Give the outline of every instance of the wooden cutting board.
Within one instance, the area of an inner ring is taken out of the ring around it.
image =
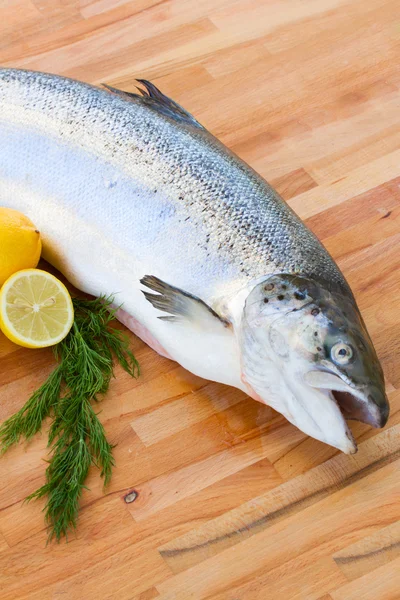
[[[83,499],[78,531],[67,543],[47,545],[41,502],[23,504],[24,498],[43,483],[46,464],[46,432],[0,459],[0,580],[2,600],[110,600],[276,600],[382,600],[400,598],[400,160],[400,6],[396,0],[5,0],[0,3],[0,65],[54,72],[97,84],[102,82],[133,91],[136,77],[147,77],[194,114],[217,136],[277,187],[284,197],[324,242],[351,283],[384,367],[392,410],[388,426],[380,432],[358,423],[353,428],[361,449],[351,458],[305,436],[273,411],[233,389],[199,379],[155,353],[131,335],[132,345],[142,366],[142,377],[134,382],[120,371],[100,409],[108,437],[115,445],[116,466],[111,486],[103,493],[97,470],[92,470]],[[17,348],[0,335],[0,420],[12,415],[49,373],[53,365],[51,350],[33,351]]]

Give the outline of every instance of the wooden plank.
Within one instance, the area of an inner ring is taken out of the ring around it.
[[[265,458],[268,453],[268,433],[258,438],[236,445],[232,448],[180,469],[159,477],[146,483],[138,488],[139,498],[132,507],[132,514],[136,520],[142,520],[186,497],[192,495],[210,485],[244,469],[249,466]],[[272,465],[266,465],[267,477],[268,471],[273,469]]]
[[[247,398],[242,392],[202,380],[158,355],[130,333],[130,340],[143,372],[136,382],[119,368],[99,414],[114,449],[116,465],[110,486],[104,490],[96,467],[91,470],[82,500],[79,528],[66,544],[47,546],[42,501],[25,504],[24,497],[43,483],[48,454],[46,429],[28,445],[21,444],[0,459],[0,583],[4,600],[51,600],[60,597],[94,600],[124,599],[219,600],[306,600],[398,599],[399,539],[400,315],[398,298],[400,287],[400,100],[398,0],[272,0],[62,0],[8,0],[0,4],[0,64],[60,73],[97,84],[103,82],[134,91],[137,76],[151,79],[278,188],[290,206],[302,216],[339,263],[351,285],[383,365],[391,407],[389,424],[383,432],[355,422],[350,425],[361,447],[357,456],[345,457],[332,448],[307,437],[269,408]],[[32,351],[16,347],[0,334],[0,422],[17,411],[55,365],[51,350]],[[124,498],[134,491],[139,494],[131,504]]]
[[[256,577],[313,549],[318,548],[318,556],[328,556],[342,547],[346,536],[354,541],[369,531],[378,526],[400,517],[400,506],[398,502],[400,461],[397,459],[367,476],[358,479],[352,484],[334,493],[332,499],[328,497],[305,508],[300,519],[298,513],[286,515],[269,527],[261,527],[257,534],[243,537],[240,544],[228,545],[223,551],[215,556],[212,551],[210,557],[156,586],[163,600],[201,600],[220,593],[226,588]],[[385,497],[391,507],[385,514],[377,509]],[[252,521],[246,525],[251,528],[258,527],[257,521]],[[357,514],[357,530],[354,529],[354,514]],[[245,522],[241,529],[247,529]],[[352,503],[349,507],[349,497]]]
[[[185,534],[192,529],[216,517],[229,510],[236,508],[242,504],[279,485],[282,480],[266,458],[253,464],[232,475],[219,480],[205,488],[170,505],[157,512],[150,514],[148,518],[137,522],[137,540],[154,537],[151,547],[157,548],[162,545]],[[126,505],[127,510],[134,515],[136,501],[140,500],[140,495],[134,502]],[[123,499],[128,490],[120,495]],[[135,487],[135,491],[140,491]]]
[[[230,587],[228,598],[242,598],[246,600],[274,600],[281,597],[287,600],[319,600],[322,591],[339,587],[345,583],[345,578],[336,567],[329,557],[320,558],[316,560],[311,552],[269,571],[262,571],[238,584]],[[227,600],[226,589],[208,597],[213,600]],[[321,600],[328,600],[324,596]]]
[[[307,172],[302,167],[278,178],[270,182],[273,187],[278,191],[285,200],[288,200],[299,194],[307,191],[317,186],[317,184]]]
[[[0,553],[4,551],[7,551],[9,547],[5,538],[2,534],[1,532],[0,534]]]
[[[400,587],[400,558],[399,558],[381,567],[370,572],[363,577],[357,579],[348,584],[341,587],[331,593],[332,600],[357,600],[361,599],[366,600],[398,600]]]
[[[156,588],[152,588],[147,590],[143,592],[138,596],[137,596],[131,599],[133,600],[154,600],[154,599],[159,597],[159,594]]]
[[[400,455],[400,441],[395,439],[400,431],[398,424],[363,444],[358,454],[350,458],[340,454],[325,463],[247,503],[232,511],[224,514],[181,537],[159,548],[161,554],[175,573],[185,570],[251,537],[261,531],[266,531],[278,521],[279,522],[320,501],[341,488],[345,489],[355,481],[366,476],[388,462],[397,461]]]
[[[326,240],[328,237],[333,236],[347,229],[364,222],[366,220],[375,216],[383,216],[400,206],[400,200],[398,192],[400,181],[400,176],[382,184],[334,207],[320,212],[316,215],[306,220],[307,225],[312,229],[317,236]]]
[[[321,185],[299,195],[292,199],[289,203],[294,210],[300,214],[302,218],[306,219],[316,214],[322,210],[335,206],[353,197],[369,190],[373,187],[379,186],[386,181],[400,176],[399,160],[400,156],[400,150],[396,149],[395,151],[373,161],[367,165],[355,169],[342,179],[334,183]],[[373,174],[371,177],[371,167]]]
[[[392,524],[380,530],[360,541],[345,548],[333,555],[333,558],[335,562],[349,580],[354,580],[367,574],[391,561],[400,557],[400,521],[397,521]]]
[[[192,393],[165,405],[160,406],[155,410],[138,417],[131,422],[131,426],[145,445],[150,445],[185,429],[190,426],[200,422],[242,401],[246,396],[230,387],[209,383],[199,391],[192,389]]]
[[[83,597],[94,597],[97,589],[101,589],[102,596],[111,598],[116,596],[122,600],[132,600],[132,594],[137,595],[147,591],[149,586],[168,577],[169,572],[165,564],[155,552],[147,552],[138,554],[135,547],[128,547],[123,552],[117,551],[112,556],[88,569],[82,570],[74,576],[57,584],[54,589],[54,595],[64,594],[72,600],[79,600]]]

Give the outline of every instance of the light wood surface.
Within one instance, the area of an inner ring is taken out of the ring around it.
[[[361,450],[350,458],[302,434],[277,414],[239,392],[192,376],[174,363],[160,357],[132,335],[132,343],[142,367],[142,377],[134,383],[120,370],[102,407],[101,418],[115,449],[116,466],[111,486],[103,493],[97,470],[91,473],[83,500],[78,532],[67,543],[47,545],[41,502],[23,504],[24,498],[44,481],[47,435],[12,450],[0,460],[0,580],[2,600],[42,600],[62,598],[70,600],[278,600],[393,600],[400,597],[400,90],[400,8],[398,0],[1,0],[0,5],[0,64],[63,74],[97,84],[102,82],[133,91],[136,77],[149,78],[190,111],[215,134],[271,182],[329,248],[350,281],[384,367],[391,406],[391,419],[383,432],[358,423],[352,426]],[[0,336],[0,420],[10,416],[49,373],[53,363],[51,351],[21,350]],[[139,496],[131,503],[124,500],[134,489]]]

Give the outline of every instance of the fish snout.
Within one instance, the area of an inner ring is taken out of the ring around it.
[[[368,403],[375,409],[372,411],[370,411],[371,418],[370,425],[377,428],[383,428],[386,424],[389,418],[390,408],[386,393],[378,388],[373,388],[370,392],[368,396]]]
[[[388,400],[384,391],[377,387],[369,387],[368,389],[355,395],[354,390],[350,388],[346,391],[333,391],[334,396],[343,414],[346,419],[360,421],[369,425],[375,428],[380,428],[384,427],[388,419],[390,410]]]

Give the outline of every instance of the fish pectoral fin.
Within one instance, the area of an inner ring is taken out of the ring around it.
[[[230,326],[230,322],[219,315],[209,306],[199,298],[187,292],[168,284],[154,276],[146,275],[140,281],[140,283],[151,290],[157,293],[151,293],[147,291],[143,291],[144,296],[152,305],[156,309],[169,314],[164,316],[159,316],[159,320],[174,322],[186,320],[205,328],[220,326],[226,328]]]
[[[155,85],[148,81],[143,79],[138,79],[137,82],[143,85],[146,89],[138,88],[140,94],[132,92],[127,92],[110,86],[106,84],[101,84],[110,91],[125,98],[130,99],[141,100],[148,103],[155,110],[166,116],[175,120],[181,123],[183,122],[203,130],[205,129],[192,115],[177,103],[162,93]]]

